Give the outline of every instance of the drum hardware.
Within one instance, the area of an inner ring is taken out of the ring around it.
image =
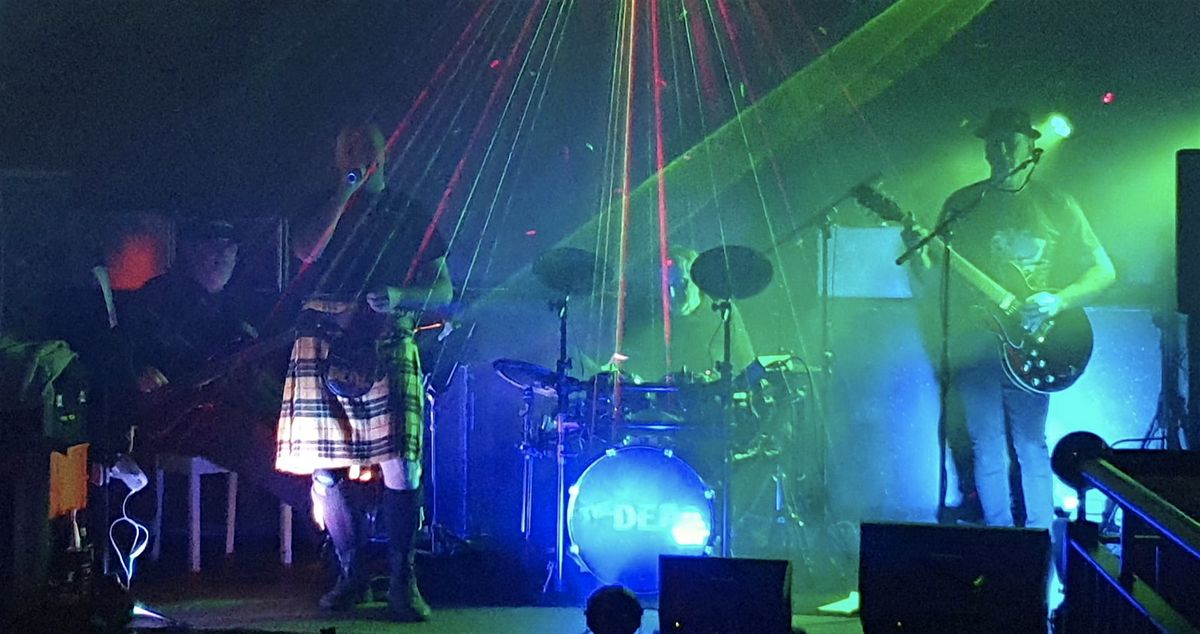
[[[559,321],[559,356],[556,362],[554,383],[557,400],[555,423],[557,434],[555,446],[556,480],[556,523],[554,571],[554,588],[556,592],[562,593],[567,526],[567,490],[565,470],[566,454],[566,427],[568,420],[570,390],[575,380],[567,375],[572,363],[568,353],[568,311],[570,296],[590,293],[593,288],[597,271],[597,259],[593,253],[573,248],[558,248],[545,253],[533,264],[532,271],[545,286],[560,293],[560,297],[549,302],[549,306],[557,314]]]
[[[533,417],[534,389],[526,386],[523,390],[522,406],[520,413],[522,424],[522,440],[518,447],[521,451],[523,467],[522,484],[522,502],[521,533],[525,541],[529,541],[532,534],[533,492],[534,461],[539,454],[537,439],[537,430],[533,423]]]
[[[754,434],[752,438],[739,437],[740,448],[731,458],[738,469],[739,501],[734,527],[737,556],[762,557],[801,557],[804,569],[810,576],[815,574],[809,532],[813,526],[805,518],[822,521],[819,510],[811,506],[812,501],[795,491],[812,471],[792,462],[790,448],[805,444],[799,441],[797,427],[806,420],[808,392],[813,382],[812,371],[802,358],[787,354],[758,356],[738,378],[738,383],[747,385],[749,401],[741,421]]]
[[[534,497],[534,466],[537,459],[557,455],[558,429],[557,417],[537,417],[534,406],[537,397],[556,398],[557,394],[555,373],[540,365],[513,359],[502,358],[494,361],[492,365],[495,372],[506,382],[522,390],[522,404],[518,413],[522,423],[522,436],[516,447],[522,455],[522,508],[520,529],[523,538],[528,542],[532,537],[532,524]],[[563,428],[567,438],[577,435],[582,443],[585,430],[575,419],[575,414],[564,418]],[[566,383],[569,396],[584,391],[583,383],[568,376]],[[564,447],[564,458],[575,456]]]
[[[730,497],[733,456],[728,431],[733,424],[734,386],[732,374],[731,329],[732,300],[749,298],[766,289],[773,276],[773,267],[764,256],[751,248],[733,245],[721,245],[700,254],[692,264],[690,274],[697,287],[714,299],[712,309],[721,315],[723,335],[723,355],[718,365],[724,427],[726,431],[721,463],[721,508],[719,526],[721,556],[731,556],[730,541]]]
[[[809,551],[803,532],[806,525],[799,505],[792,494],[789,484],[791,475],[784,469],[781,447],[773,435],[761,434],[746,450],[733,454],[732,462],[747,467],[766,465],[769,469],[768,479],[764,480],[743,512],[739,514],[737,525],[738,530],[747,528],[746,524],[755,517],[754,513],[761,506],[765,496],[770,495],[771,502],[770,517],[765,521],[769,526],[764,545],[771,550],[770,555],[775,556],[784,553],[802,553],[807,557]],[[751,556],[761,554],[751,552]]]
[[[558,379],[555,371],[533,363],[512,359],[499,359],[493,362],[493,369],[501,378],[512,385],[521,389],[531,389],[536,395],[554,399],[557,394]],[[583,383],[571,377],[566,377],[566,383],[569,394],[584,390]]]
[[[554,560],[548,565],[547,589],[562,590],[567,535],[572,539],[571,553],[600,580],[638,585],[637,592],[653,592],[657,582],[645,578],[647,567],[641,565],[641,578],[622,579],[620,569],[606,569],[606,563],[588,560],[588,548],[597,549],[577,529],[585,516],[624,535],[618,542],[645,555],[656,580],[658,553],[680,553],[672,548],[683,545],[692,550],[685,554],[710,554],[716,545],[724,556],[730,555],[731,489],[733,460],[731,429],[737,410],[749,410],[750,390],[735,391],[731,357],[731,301],[756,295],[768,285],[774,272],[763,256],[745,247],[725,246],[703,253],[690,270],[697,286],[714,299],[713,310],[721,314],[724,335],[722,360],[713,380],[642,383],[627,381],[616,373],[600,373],[583,382],[567,375],[572,363],[567,354],[568,303],[572,294],[589,291],[596,271],[592,254],[570,248],[548,252],[534,264],[534,272],[545,285],[562,294],[548,305],[559,317],[559,357],[553,370],[521,361],[502,359],[492,364],[499,376],[523,391],[522,416],[523,500],[521,527],[524,539],[531,538],[534,460],[552,455],[543,440],[552,434],[556,471],[556,532]],[[596,486],[586,484],[598,474],[641,460],[678,464],[691,473],[703,503],[683,504],[674,493],[657,493],[661,478],[643,475],[620,487],[622,496],[667,495],[630,504],[616,500],[595,502]],[[714,449],[720,446],[720,520],[714,521],[713,508],[716,495],[687,465],[673,455],[674,433],[701,419],[723,422],[718,431],[710,428]],[[592,463],[568,491],[564,465],[568,457],[568,438],[577,429],[581,436],[606,423],[611,425],[613,443],[604,456]],[[557,407],[552,426],[544,427],[535,421],[534,402],[538,396],[556,399]],[[583,392],[587,411],[578,411],[580,401],[571,396]],[[622,443],[617,442],[619,433],[628,432]]]

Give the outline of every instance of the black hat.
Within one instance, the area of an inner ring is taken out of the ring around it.
[[[987,138],[996,132],[1005,132],[1022,134],[1032,139],[1040,139],[1041,133],[1031,127],[1030,115],[1024,111],[1012,108],[996,108],[991,111],[986,121],[975,130],[975,135],[980,138]]]
[[[219,220],[194,220],[181,223],[179,231],[180,242],[222,241],[235,244],[240,242],[234,227],[231,223]]]

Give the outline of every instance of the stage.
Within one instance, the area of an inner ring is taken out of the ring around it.
[[[324,588],[321,571],[311,564],[286,571],[280,567],[258,567],[253,573],[233,564],[222,569],[214,568],[199,575],[155,575],[154,579],[145,581],[137,595],[142,604],[174,620],[174,624],[145,617],[136,618],[133,631],[158,631],[187,628],[191,631],[262,631],[315,633],[335,629],[338,634],[387,631],[462,634],[470,632],[515,633],[550,632],[572,634],[587,631],[581,602],[579,607],[543,606],[486,606],[432,602],[436,613],[430,622],[418,624],[395,624],[386,619],[384,602],[367,603],[346,614],[323,614],[315,604]],[[792,627],[812,634],[856,634],[863,631],[857,618],[795,614]],[[640,632],[647,634],[659,631],[658,611],[647,609]],[[797,602],[797,609],[806,609]]]

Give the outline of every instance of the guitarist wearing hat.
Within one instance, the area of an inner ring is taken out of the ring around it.
[[[1015,109],[997,108],[974,133],[983,141],[991,177],[955,191],[944,203],[938,223],[948,222],[952,271],[948,303],[949,402],[960,407],[973,454],[974,481],[987,526],[1010,526],[1014,524],[1009,458],[1011,445],[1019,469],[1026,527],[1048,528],[1053,520],[1052,477],[1046,433],[1049,394],[1070,384],[1082,371],[1091,352],[1091,329],[1082,310],[1116,281],[1115,267],[1074,197],[1032,177],[1042,151],[1035,144],[1041,134],[1031,127],[1029,114]],[[930,267],[930,259],[946,256],[945,242],[937,241],[928,253],[914,262],[920,286],[935,287],[940,266]],[[921,235],[909,224],[904,239],[911,244]],[[1058,362],[1056,355],[1074,359]],[[998,354],[997,335],[1003,344]]]

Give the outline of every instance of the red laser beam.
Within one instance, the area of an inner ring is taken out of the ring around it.
[[[619,245],[619,263],[617,309],[617,320],[615,338],[616,355],[623,351],[624,332],[626,317],[628,282],[627,278],[628,238],[630,223],[632,184],[633,101],[635,92],[637,31],[636,24],[638,4],[637,0],[629,0],[628,29],[626,83],[626,99],[624,117],[623,169],[621,191],[621,231]],[[620,412],[622,393],[619,372],[614,385],[613,410],[614,414]]]
[[[685,0],[687,4],[687,10],[695,43],[696,55],[699,65],[701,90],[707,103],[719,103],[720,97],[716,75],[712,65],[712,45],[710,41],[706,22],[697,4],[700,0]]]
[[[444,76],[451,60],[457,59],[465,46],[474,40],[475,33],[483,17],[495,0],[485,0],[480,6],[464,28],[458,39],[447,55],[436,68],[429,81],[421,90],[388,139],[385,151],[389,157],[395,144],[408,128],[415,113],[428,99],[434,85],[439,83]]]
[[[492,118],[494,108],[499,97],[509,85],[515,71],[520,65],[515,62],[518,55],[527,45],[541,7],[545,4],[544,0],[534,2],[526,16],[521,30],[506,58],[499,76],[481,113],[480,117],[452,174],[444,190],[441,198],[405,277],[404,286],[410,285],[415,277],[418,267],[434,236],[438,225],[449,207],[451,200],[464,173],[473,148],[475,148],[486,125]]]

